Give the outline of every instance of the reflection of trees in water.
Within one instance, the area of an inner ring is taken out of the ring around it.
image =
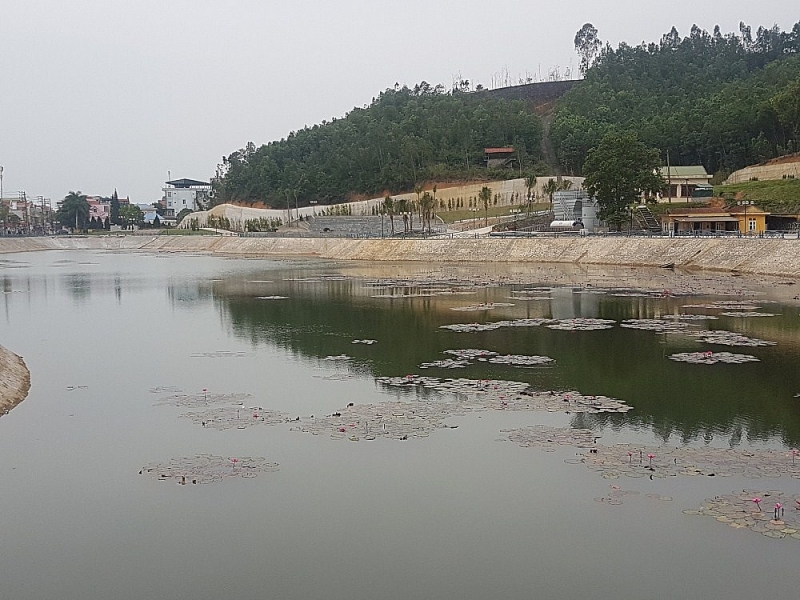
[[[683,365],[667,360],[667,355],[677,350],[695,350],[707,347],[682,337],[621,328],[592,332],[561,332],[539,327],[505,329],[479,333],[456,333],[438,329],[440,325],[453,322],[452,312],[441,307],[453,298],[371,299],[352,280],[306,284],[286,282],[270,291],[289,296],[284,300],[260,301],[248,296],[218,294],[213,298],[224,319],[230,322],[234,336],[248,340],[253,346],[269,343],[311,360],[344,353],[352,357],[346,373],[370,376],[394,376],[417,372],[420,363],[442,358],[444,350],[456,348],[484,348],[502,353],[552,356],[557,365],[550,369],[524,369],[481,363],[457,374],[464,377],[526,381],[538,390],[575,389],[582,393],[617,397],[636,408],[626,416],[592,416],[584,426],[597,425],[648,429],[665,442],[676,437],[683,442],[724,439],[732,447],[745,440],[761,442],[778,439],[786,443],[800,443],[800,422],[792,396],[800,389],[800,376],[794,366],[794,345],[753,349],[763,362],[744,365]],[[589,297],[587,307],[572,304],[580,315],[586,307],[595,316],[614,319],[649,318],[670,312],[672,300],[596,296]],[[378,339],[375,345],[351,344],[353,339]],[[485,315],[473,317],[481,321],[496,320]],[[799,325],[793,322],[791,331],[796,335]],[[430,375],[453,376],[447,371]],[[507,289],[496,292],[507,298]]]

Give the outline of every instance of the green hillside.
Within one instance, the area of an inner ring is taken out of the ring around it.
[[[715,194],[734,200],[752,200],[760,207],[769,212],[776,214],[800,214],[800,179],[782,179],[769,181],[754,181],[737,184],[715,187]]]
[[[657,43],[603,48],[584,80],[576,85],[558,102],[550,134],[561,172],[580,176],[588,153],[610,131],[634,131],[642,141],[660,151],[662,161],[677,165],[701,164],[720,181],[725,173],[778,156],[800,150],[800,22],[789,32],[760,27],[754,34],[743,24],[738,34],[709,33],[696,27],[683,39],[674,28]],[[356,108],[344,117],[293,132],[285,139],[260,146],[251,143],[224,159],[222,176],[215,181],[215,202],[263,202],[276,208],[311,202],[332,203],[356,197],[408,191],[425,182],[507,178],[520,175],[520,170],[489,172],[483,166],[483,148],[514,145],[524,171],[548,172],[540,156],[542,124],[524,97],[525,85],[513,90],[520,100],[503,98],[501,93],[473,93],[459,89],[449,91],[423,82],[412,89],[405,87],[386,90],[364,108]]]
[[[514,145],[523,168],[530,169],[538,161],[542,127],[539,118],[530,112],[523,101],[492,98],[486,95],[457,91],[445,92],[442,86],[432,87],[424,82],[412,89],[405,87],[385,91],[367,107],[355,109],[343,118],[293,132],[285,139],[257,147],[251,144],[225,158],[225,175],[217,185],[216,201],[264,202],[275,207],[294,205],[295,195],[301,206],[312,200],[322,203],[341,201],[356,195],[378,195],[412,190],[416,184],[431,180],[439,181],[518,176],[519,171],[487,173],[483,165],[484,148]]]
[[[712,34],[693,26],[689,36],[682,38],[674,28],[658,42],[633,47],[623,43],[615,50],[607,45],[581,83],[574,87],[561,101],[552,129],[552,139],[561,166],[568,173],[580,175],[588,152],[610,129],[634,130],[645,143],[660,150],[664,161],[669,152],[671,165],[703,164],[710,173],[728,172],[800,149],[800,26],[799,22],[791,32],[782,32],[777,28],[759,28],[754,37],[749,27],[741,26],[739,35],[721,33],[717,27]]]

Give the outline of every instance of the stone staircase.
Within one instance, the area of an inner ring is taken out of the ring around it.
[[[636,218],[642,228],[642,229],[657,233],[661,232],[662,228],[660,222],[652,213],[648,207],[644,205],[641,205],[636,208]]]

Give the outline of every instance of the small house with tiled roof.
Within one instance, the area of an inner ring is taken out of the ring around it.
[[[688,201],[694,198],[703,197],[711,197],[713,189],[710,184],[711,176],[701,164],[694,166],[679,166],[661,167],[659,171],[664,180],[668,184],[668,188],[662,195],[662,201],[671,199],[681,201]]]
[[[511,147],[495,147],[491,148],[485,148],[485,155],[484,159],[486,163],[487,168],[491,169],[502,168],[513,168],[516,164],[515,148]]]
[[[662,226],[665,232],[677,234],[708,234],[728,232],[739,232],[746,235],[757,235],[766,231],[766,217],[770,214],[754,205],[737,205],[733,207],[711,207],[689,208],[669,210],[662,218]]]

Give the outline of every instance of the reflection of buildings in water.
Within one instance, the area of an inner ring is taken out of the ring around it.
[[[64,277],[67,284],[67,288],[70,293],[75,304],[84,304],[90,300],[92,288],[92,277],[86,273],[78,273],[74,274],[69,274]]]
[[[201,303],[212,299],[214,295],[212,287],[213,283],[208,281],[204,282],[186,280],[188,281],[170,282],[167,287],[167,292],[170,303],[173,307],[184,306]]]
[[[590,318],[599,316],[599,309],[600,295],[589,293],[574,293],[572,288],[566,287],[564,288],[554,288],[551,293],[552,299],[551,303],[552,311],[552,318],[557,319],[568,319],[580,317]]]

